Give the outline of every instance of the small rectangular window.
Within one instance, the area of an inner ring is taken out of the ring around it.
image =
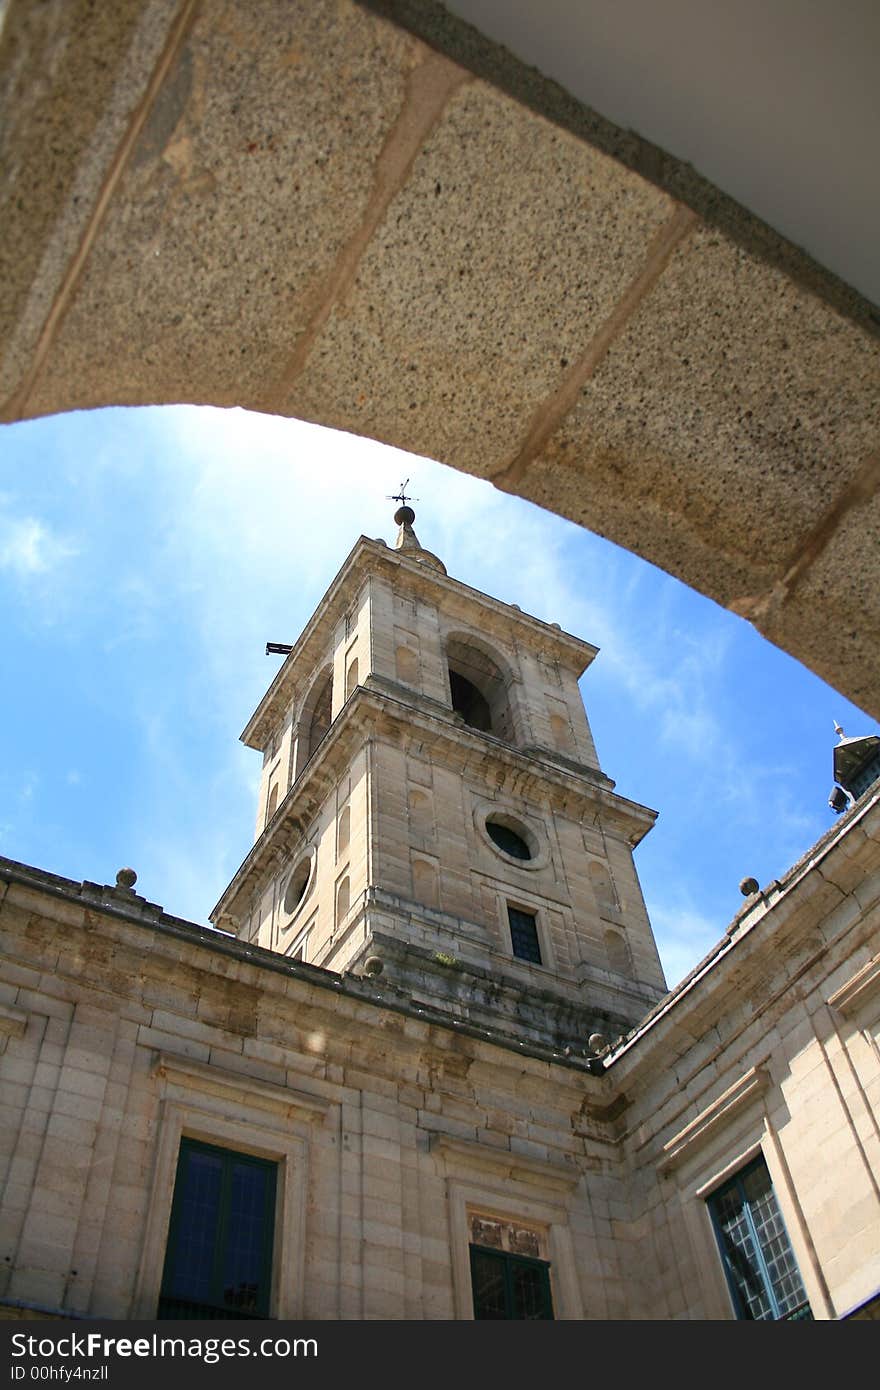
[[[709,1197],[708,1204],[721,1257],[737,1317],[746,1320],[795,1320],[812,1318],[810,1307],[765,1161],[759,1156]]]
[[[277,1164],[185,1138],[181,1142],[158,1313],[158,1319],[229,1319],[268,1318],[269,1308]]]
[[[541,964],[542,960],[538,935],[536,914],[520,910],[508,905],[508,913],[513,953],[518,958],[534,963]]]
[[[470,1256],[475,1320],[554,1320],[549,1273],[550,1266],[546,1261],[514,1255],[499,1250],[470,1245]]]

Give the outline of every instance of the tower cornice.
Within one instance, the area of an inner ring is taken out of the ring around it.
[[[209,916],[212,921],[224,915],[240,916],[243,897],[250,904],[277,866],[279,854],[296,854],[312,821],[359,746],[377,736],[406,745],[418,743],[422,756],[462,773],[492,765],[492,787],[497,794],[543,800],[553,810],[589,823],[601,823],[604,833],[616,836],[633,849],[653,826],[658,813],[615,793],[613,782],[596,770],[563,765],[549,750],[522,749],[462,724],[452,711],[395,697],[384,685],[381,689],[359,686],[351,694],[306,768],[290,789]]]

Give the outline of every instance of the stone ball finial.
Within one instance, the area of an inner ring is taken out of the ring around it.
[[[739,889],[743,897],[748,897],[759,891],[759,883],[754,877],[748,876],[740,880]]]
[[[595,1032],[588,1037],[588,1049],[590,1053],[599,1053],[607,1049],[608,1045],[607,1037],[603,1033]]]
[[[369,956],[364,964],[364,972],[366,976],[373,977],[378,976],[383,972],[384,966],[383,962],[379,956]]]
[[[394,514],[394,522],[399,525],[412,525],[415,519],[415,513],[413,509],[406,505],[402,505]]]
[[[116,879],[116,886],[120,888],[128,890],[132,889],[137,881],[137,873],[131,867],[123,867],[117,872]]]

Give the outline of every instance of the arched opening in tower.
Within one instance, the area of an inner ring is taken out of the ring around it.
[[[311,758],[330,728],[332,707],[332,674],[328,674],[316,697],[310,724],[307,745],[307,758]]]
[[[453,710],[461,715],[467,725],[480,731],[492,732],[491,710],[485,698],[473,683],[450,667],[449,673]]]
[[[515,742],[514,724],[507,684],[501,668],[481,643],[465,634],[460,636],[452,635],[448,638],[446,648],[452,706],[468,726],[511,743]]]

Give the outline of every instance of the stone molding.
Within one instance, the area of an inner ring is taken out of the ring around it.
[[[546,1190],[573,1191],[583,1175],[579,1168],[546,1159],[538,1159],[454,1137],[439,1131],[427,1131],[429,1150],[438,1156],[445,1164],[448,1172],[458,1172],[462,1166],[488,1171],[501,1180],[532,1184]]]
[[[298,1115],[310,1121],[321,1121],[332,1103],[328,1100],[268,1082],[212,1064],[203,1064],[174,1054],[159,1052],[154,1067],[154,1074],[166,1083],[181,1085],[191,1090],[195,1087],[201,1094],[212,1094],[239,1104],[243,1101],[257,1104],[262,1108],[270,1108],[290,1116]]]
[[[351,761],[356,744],[366,742],[372,734],[399,736],[401,728],[417,729],[427,744],[437,751],[436,758],[449,768],[464,764],[476,749],[491,757],[501,780],[496,784],[499,794],[508,794],[508,785],[519,797],[533,791],[534,796],[549,797],[551,806],[570,813],[574,807],[600,815],[609,834],[618,833],[631,848],[637,845],[654,824],[656,813],[583,776],[550,763],[545,763],[501,740],[454,723],[451,713],[446,717],[430,714],[359,685],[345,704],[307,766],[287,792],[270,823],[253,845],[210,914],[212,921],[229,912],[236,917],[235,905],[258,864],[275,845],[293,853],[303,841],[304,832],[330,791],[341,768]]]
[[[155,1162],[136,1281],[129,1316],[139,1319],[155,1319],[161,1284],[167,1237],[181,1138],[191,1137],[243,1152],[253,1152],[278,1163],[279,1174],[273,1253],[271,1318],[299,1318],[303,1314],[309,1150],[306,1137],[288,1132],[289,1119],[281,1111],[271,1116],[239,1100],[232,1115],[215,1112],[204,1105],[213,1088],[208,1084],[215,1069],[187,1063],[179,1066],[179,1058],[169,1058],[172,1074],[183,1083],[181,1098],[162,1099]],[[239,1089],[249,1095],[265,1084],[242,1078]]]
[[[845,1015],[856,1014],[880,993],[880,953],[878,953],[828,998],[829,1006]]]
[[[668,1173],[715,1134],[721,1125],[727,1122],[743,1105],[764,1093],[770,1083],[769,1074],[762,1063],[751,1068],[710,1104],[663,1146],[662,1155],[657,1166],[661,1173]]]

